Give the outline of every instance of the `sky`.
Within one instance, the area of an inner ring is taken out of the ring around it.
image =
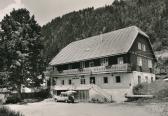
[[[113,0],[0,0],[0,21],[2,20],[5,15],[10,13],[14,7],[15,9],[24,8],[25,8],[29,10],[31,14],[34,14],[37,21],[40,25],[43,25],[50,21],[56,17],[61,16],[67,13],[74,11],[78,11],[78,10],[90,7],[98,8],[103,6],[112,4]]]

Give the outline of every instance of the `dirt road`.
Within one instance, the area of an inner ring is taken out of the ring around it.
[[[147,107],[143,105],[129,104],[118,104],[114,103],[110,104],[101,104],[83,103],[79,103],[71,104],[65,103],[47,102],[41,102],[37,103],[33,103],[24,105],[8,105],[11,109],[22,112],[25,116],[159,116],[161,115],[153,110],[151,110],[149,104]]]

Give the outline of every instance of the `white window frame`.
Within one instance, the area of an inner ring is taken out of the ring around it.
[[[86,84],[86,80],[84,76],[82,76],[80,80],[80,84]]]
[[[72,64],[69,64],[68,67],[69,70],[72,69]]]
[[[147,84],[149,79],[148,76],[145,76],[145,82],[146,80]]]
[[[138,43],[138,49],[141,50],[142,50],[142,45],[139,41]]]
[[[103,77],[103,82],[104,84],[108,84],[109,82],[109,81],[108,77]],[[107,82],[105,82],[105,79],[107,79]]]
[[[137,57],[137,64],[138,66],[142,66],[142,57]]]
[[[153,67],[152,64],[152,60],[148,60],[148,68],[152,68]]]
[[[94,67],[94,62],[92,61],[89,62],[89,67]]]
[[[118,57],[117,60],[118,64],[124,64],[124,58],[122,57]]]
[[[102,58],[100,62],[101,62],[101,66],[108,66],[108,58]]]
[[[145,51],[146,51],[146,45],[144,44],[142,44],[142,50]]]
[[[65,85],[65,80],[61,80],[61,85]]]
[[[80,62],[80,68],[85,68],[85,62],[83,61],[84,62]]]
[[[70,78],[68,81],[69,86],[70,85],[72,85],[72,80]],[[70,82],[71,82],[71,83],[70,84]]]
[[[138,76],[138,84],[141,84],[142,79],[141,76]]]
[[[116,83],[121,83],[121,76],[115,76],[115,79]],[[118,79],[120,80],[117,80]]]

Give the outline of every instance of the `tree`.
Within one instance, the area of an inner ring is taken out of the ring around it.
[[[6,69],[6,71],[10,72],[9,78],[8,79],[8,83],[10,87],[12,87],[18,91],[20,97],[21,99],[21,88],[22,84],[28,86],[37,86],[39,85],[37,76],[42,73],[42,67],[43,61],[41,55],[41,51],[43,48],[41,33],[41,28],[37,23],[34,18],[34,16],[30,16],[30,14],[28,10],[24,9],[20,9],[18,10],[13,10],[10,14],[5,16],[1,23],[1,26],[3,34],[1,42],[2,50],[3,56],[6,60],[2,62],[4,62]]]

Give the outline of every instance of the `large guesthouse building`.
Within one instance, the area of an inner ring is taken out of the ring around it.
[[[147,35],[136,26],[133,26],[125,28],[103,34],[91,37],[81,40],[73,42],[68,45],[64,48],[54,57],[50,63],[52,70],[50,75],[52,79],[52,93],[59,95],[62,91],[73,90],[78,92],[76,98],[82,101],[89,101],[95,94],[100,97],[105,98],[108,100],[112,99],[113,100],[120,101],[124,100],[124,94],[132,94],[133,85],[134,86],[143,82],[151,83],[151,82],[155,81],[154,67],[156,60],[148,35]]]

